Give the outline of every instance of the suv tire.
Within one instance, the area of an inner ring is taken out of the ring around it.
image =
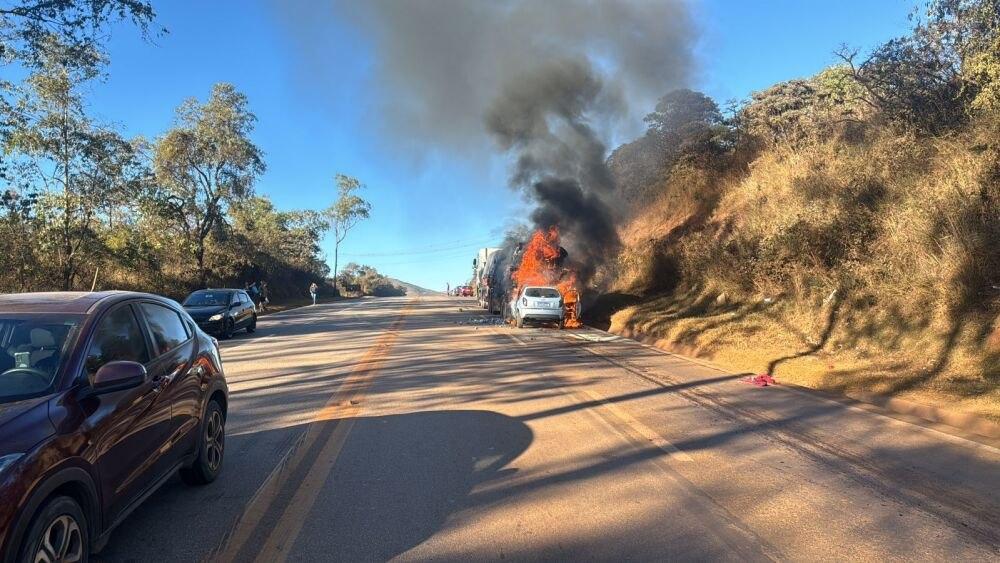
[[[68,496],[56,496],[44,504],[35,516],[22,544],[19,561],[35,562],[42,555],[51,561],[76,560],[84,563],[89,560],[90,546],[89,527],[83,510],[77,501]]]
[[[217,477],[221,470],[225,449],[225,417],[221,407],[217,401],[211,400],[206,409],[204,421],[202,426],[197,457],[191,466],[180,470],[180,476],[187,485],[205,485],[214,481]]]

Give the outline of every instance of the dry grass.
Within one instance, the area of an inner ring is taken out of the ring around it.
[[[902,337],[895,348],[869,342],[859,345],[849,329],[834,327],[825,341],[831,304],[818,316],[794,304],[778,302],[722,303],[712,298],[712,292],[702,294],[679,292],[671,296],[654,299],[621,310],[611,318],[611,331],[628,336],[653,337],[661,347],[684,354],[707,359],[738,372],[771,373],[779,380],[813,388],[847,393],[859,391],[897,396],[917,402],[977,414],[1000,422],[1000,386],[983,378],[982,356],[973,345],[977,339],[974,334],[962,334],[951,352],[946,348],[947,335],[931,331],[913,330]],[[1000,329],[992,335],[994,361],[1000,357]],[[860,314],[856,312],[836,322],[847,325],[858,322]],[[946,358],[945,366],[941,368],[942,358]]]
[[[952,138],[924,140],[882,132],[856,142],[833,140],[795,149],[773,149],[758,156],[742,173],[719,180],[716,175],[687,170],[670,177],[659,202],[644,209],[622,232],[625,249],[614,271],[615,291],[646,296],[646,300],[623,310],[612,318],[613,330],[655,337],[672,349],[714,360],[733,369],[767,371],[793,383],[824,389],[884,393],[1000,419],[1000,131],[996,125],[984,125]]]

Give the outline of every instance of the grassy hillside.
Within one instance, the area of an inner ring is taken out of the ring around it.
[[[612,330],[660,339],[664,346],[711,359],[738,370],[768,371],[783,380],[821,388],[885,393],[1000,418],[1000,107],[994,94],[1000,73],[974,73],[991,56],[990,69],[1000,68],[996,22],[974,28],[985,51],[972,45],[973,31],[963,30],[966,43],[940,43],[938,47],[954,49],[955,73],[930,63],[941,54],[922,44],[929,28],[940,36],[959,21],[947,10],[914,31],[910,52],[883,46],[862,63],[844,53],[845,63],[810,78],[779,84],[756,95],[725,119],[705,96],[689,91],[669,93],[650,116],[647,136],[618,149],[609,160],[628,207],[620,229],[626,252],[603,273],[611,293],[595,310],[621,309],[609,319]],[[997,19],[996,2],[961,3],[961,7],[992,5],[981,17]],[[908,88],[885,89],[893,81]]]
[[[389,278],[392,284],[402,288],[405,290],[405,294],[409,296],[424,296],[439,295],[443,292],[430,290],[404,281],[394,278]]]

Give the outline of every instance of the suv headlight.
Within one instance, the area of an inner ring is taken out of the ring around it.
[[[208,320],[211,322],[222,320],[223,316],[223,313],[218,313],[216,314],[211,316]]]
[[[2,475],[6,468],[11,465],[24,455],[23,453],[16,453],[14,454],[9,454],[0,456],[0,475]]]

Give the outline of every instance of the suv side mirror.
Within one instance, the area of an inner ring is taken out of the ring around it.
[[[145,381],[147,374],[145,367],[140,363],[129,361],[112,361],[99,368],[91,383],[91,387],[98,392],[109,392],[136,387]]]

